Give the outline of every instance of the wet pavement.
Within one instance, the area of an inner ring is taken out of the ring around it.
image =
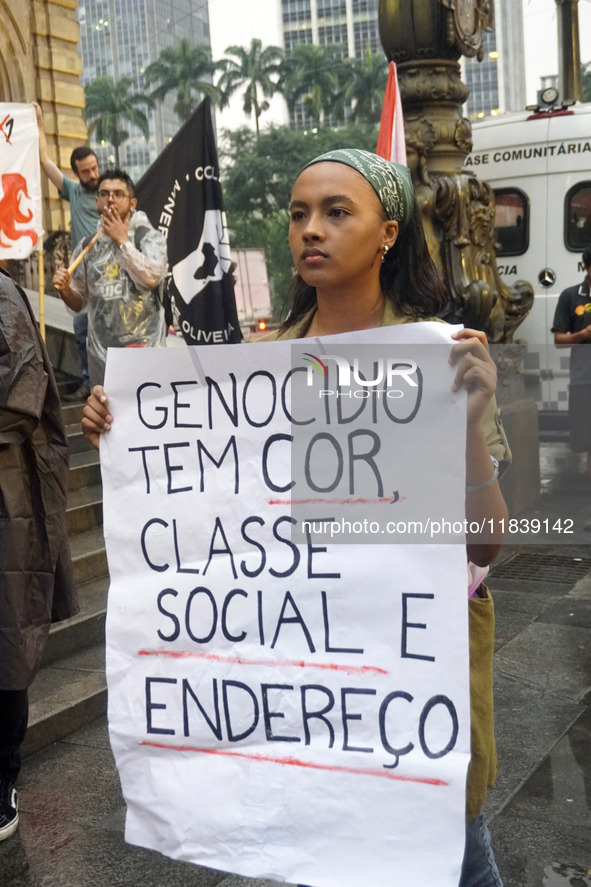
[[[575,533],[539,535],[514,534],[489,577],[496,603],[495,706],[500,769],[497,785],[490,791],[485,810],[490,825],[496,857],[506,887],[591,887],[591,546],[591,531],[583,528],[591,518],[591,483],[581,477],[579,460],[568,452],[564,444],[551,444],[541,450],[543,496],[527,518],[573,519]],[[0,887],[233,887],[271,887],[275,882],[242,878],[205,868],[174,862],[153,852],[126,845],[123,836],[125,808],[109,745],[105,718],[99,720],[25,762],[19,783],[21,823],[16,835],[0,845]],[[207,797],[196,801],[207,805]]]

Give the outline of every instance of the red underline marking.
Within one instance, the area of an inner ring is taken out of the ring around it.
[[[191,651],[154,651],[139,649],[138,656],[160,656],[174,659],[191,658],[204,659],[210,661],[251,666],[286,667],[313,668],[322,670],[341,671],[351,674],[361,674],[374,673],[387,675],[388,671],[377,667],[367,666],[340,665],[332,663],[314,663],[301,660],[246,660],[239,657],[222,656],[215,654],[202,653]]]
[[[223,756],[236,757],[251,760],[325,771],[383,778],[395,781],[418,783],[435,786],[449,786],[448,782],[435,778],[426,778],[406,776],[396,774],[390,770],[369,768],[352,768],[335,765],[326,765],[304,761],[294,758],[283,758],[216,749],[187,746],[178,746],[162,743],[143,741],[139,745],[155,748],[185,752],[191,752]]]
[[[393,503],[393,497],[387,497],[387,498],[367,499],[360,498],[356,499],[331,499],[321,498],[299,499],[274,499],[268,500],[268,505],[288,505],[315,504],[317,503],[329,505],[334,504],[338,505],[359,504],[384,504]],[[401,501],[406,497],[400,497],[397,501]]]

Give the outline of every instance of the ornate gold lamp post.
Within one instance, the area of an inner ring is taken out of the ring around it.
[[[463,164],[472,147],[471,124],[461,113],[469,91],[461,79],[458,60],[462,55],[482,57],[483,31],[493,29],[493,0],[379,0],[380,36],[387,58],[396,62],[404,111],[408,163],[411,169],[432,255],[448,281],[452,299],[448,319],[485,330],[491,342],[512,342],[513,332],[532,306],[534,292],[528,283],[519,280],[511,288],[505,285],[497,271],[494,247],[494,199],[491,188],[483,181],[463,170]]]
[[[511,513],[519,514],[536,503],[539,493],[539,462],[536,406],[524,397],[518,369],[526,346],[513,345],[513,333],[530,309],[534,298],[531,284],[521,280],[508,288],[497,271],[494,243],[494,197],[490,186],[462,168],[472,146],[471,123],[462,116],[462,105],[468,97],[468,89],[462,81],[458,59],[463,55],[482,58],[483,33],[493,27],[493,0],[379,0],[380,37],[388,59],[396,61],[404,112],[407,153],[431,253],[448,282],[452,300],[446,319],[485,330],[490,342],[507,344],[496,357],[500,372],[498,398],[503,404],[503,417],[514,451],[513,481],[502,484]]]

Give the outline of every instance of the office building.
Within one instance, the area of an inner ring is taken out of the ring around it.
[[[319,45],[341,45],[343,57],[364,55],[368,42],[371,53],[381,49],[378,31],[378,0],[281,0],[282,8],[284,48],[289,52],[297,42],[315,43]]]
[[[144,73],[147,66],[158,58],[159,53],[166,47],[176,45],[181,38],[187,38],[192,45],[209,44],[209,19],[207,2],[191,0],[79,0],[78,19],[80,27],[80,45],[83,64],[82,82],[85,86],[97,77],[107,75],[116,82],[126,75],[134,79],[131,92],[146,93]],[[137,128],[123,124],[130,135],[120,148],[120,161],[135,180],[141,175],[179,128],[181,122],[174,111],[175,95],[172,91],[165,101],[146,113],[150,124],[150,136],[148,142]],[[112,146],[98,144],[91,134],[91,146],[96,150],[101,167],[113,161]]]
[[[382,52],[378,29],[378,0],[281,0],[283,39],[284,50],[289,53],[297,43],[313,43],[319,45],[332,45],[338,47],[342,58],[363,56],[369,47],[370,52]],[[291,124],[297,128],[310,124],[310,119],[300,102],[291,116]]]
[[[495,13],[494,30],[485,34],[483,44],[484,53],[483,60],[479,63],[475,58],[463,60],[463,78],[470,91],[470,95],[466,105],[466,115],[472,120],[509,111],[519,111],[524,109],[526,104],[526,87],[525,76],[523,12],[522,5],[514,0],[495,0]]]

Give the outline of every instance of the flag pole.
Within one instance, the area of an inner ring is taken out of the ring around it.
[[[45,326],[45,286],[44,263],[44,250],[42,247],[37,251],[38,259],[38,277],[39,299],[39,325],[42,338],[44,342],[46,341]]]

